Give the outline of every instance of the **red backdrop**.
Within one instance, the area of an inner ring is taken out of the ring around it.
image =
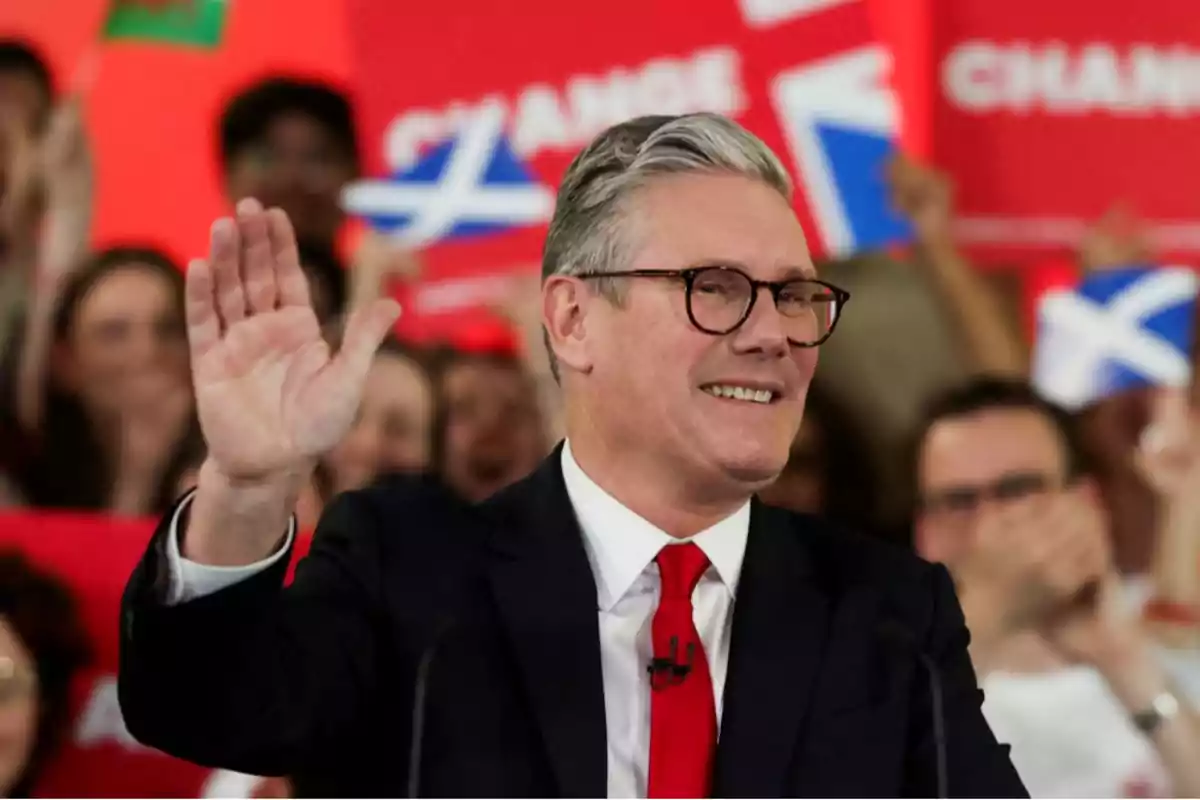
[[[53,572],[74,591],[95,651],[95,664],[75,682],[73,697],[75,712],[71,735],[60,760],[48,770],[37,794],[43,797],[169,797],[236,796],[247,789],[234,773],[223,773],[182,762],[136,744],[124,728],[116,698],[117,641],[120,601],[124,584],[143,553],[154,526],[154,522],[46,514],[0,514],[0,550],[15,546],[41,568]],[[306,552],[311,539],[303,535],[297,542],[295,558]]]
[[[135,43],[112,43],[104,46],[95,83],[87,100],[88,122],[98,154],[99,213],[96,228],[97,244],[133,239],[147,240],[167,249],[182,261],[203,251],[209,222],[224,210],[216,164],[214,122],[227,95],[267,71],[305,72],[343,83],[350,75],[342,0],[231,0],[224,43],[214,52],[174,49]],[[24,36],[43,48],[61,85],[67,83],[82,53],[95,41],[110,0],[12,0],[0,4],[0,36]]]
[[[214,52],[180,50],[134,43],[107,44],[103,49],[98,77],[88,100],[89,124],[98,153],[99,211],[96,228],[97,244],[133,239],[157,243],[183,261],[203,251],[209,222],[225,210],[215,164],[214,120],[226,96],[267,71],[305,72],[348,84],[352,65],[343,0],[231,0],[224,46]],[[60,82],[65,84],[85,49],[96,39],[109,0],[12,0],[0,4],[0,36],[24,36],[43,48]],[[907,105],[915,102],[918,119],[924,96],[925,0],[872,0],[875,20],[897,55],[897,80]],[[922,122],[905,132],[905,139],[920,149],[925,136]],[[403,75],[396,80],[419,80],[419,76]],[[520,23],[520,13],[513,11],[514,23]],[[696,0],[724,4],[731,0]]]

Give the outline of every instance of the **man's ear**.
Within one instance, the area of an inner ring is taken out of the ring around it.
[[[586,333],[586,316],[590,301],[594,299],[591,293],[580,279],[562,275],[553,275],[544,281],[542,289],[542,320],[550,347],[561,367],[584,373],[590,372],[592,365]]]

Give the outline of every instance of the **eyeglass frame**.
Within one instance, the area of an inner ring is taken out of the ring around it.
[[[1037,470],[1020,470],[1009,472],[986,484],[967,487],[952,487],[918,497],[917,502],[919,511],[924,514],[941,518],[958,517],[976,513],[984,503],[1006,503],[1049,494],[1066,488],[1071,484],[1058,477]]]
[[[780,295],[786,286],[799,282],[819,285],[831,291],[838,310],[825,333],[817,340],[807,343],[798,342],[788,337],[790,346],[805,348],[818,347],[830,338],[841,316],[841,309],[852,297],[849,291],[823,280],[807,277],[797,277],[774,281],[757,280],[741,269],[730,265],[710,264],[679,269],[645,269],[614,271],[586,271],[572,276],[580,279],[589,280],[608,278],[637,277],[659,278],[683,280],[685,288],[685,307],[690,323],[700,332],[713,336],[724,336],[735,332],[743,326],[753,312],[762,288],[769,289],[777,312]],[[725,331],[711,330],[699,324],[693,311],[692,302],[693,287],[698,274],[718,270],[736,273],[745,279],[751,286],[750,299],[737,322]]]

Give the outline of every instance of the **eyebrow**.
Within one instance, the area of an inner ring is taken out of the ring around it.
[[[814,267],[807,267],[792,265],[783,268],[780,275],[772,280],[785,281],[799,279],[815,280],[819,277]],[[750,274],[751,270],[745,263],[728,259],[711,259],[692,264],[691,268],[710,267],[725,267],[734,268]]]

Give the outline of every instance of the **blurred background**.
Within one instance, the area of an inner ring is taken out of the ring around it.
[[[0,577],[0,796],[290,796],[288,776],[244,776],[183,763],[136,745],[123,726],[114,682],[119,594],[160,513],[191,483],[205,453],[193,409],[181,304],[185,265],[205,253],[210,223],[247,195],[287,209],[301,241],[301,258],[331,344],[348,309],[386,293],[399,298],[405,313],[377,357],[354,430],[322,462],[296,513],[309,531],[331,496],[395,472],[431,471],[474,501],[526,475],[561,437],[557,390],[544,355],[538,312],[540,247],[558,179],[577,150],[604,127],[638,114],[719,111],[749,127],[782,156],[796,178],[795,205],[823,277],[853,294],[823,357],[788,468],[763,498],[911,548],[949,567],[959,587],[990,720],[1035,796],[1200,796],[1195,767],[1138,726],[1141,681],[1158,669],[1182,701],[1200,699],[1200,392],[1193,386],[1200,207],[1190,180],[1200,169],[1200,18],[1188,0],[1152,0],[1130,10],[1113,0],[605,0],[603,8],[542,0],[472,0],[423,6],[379,0],[11,0],[0,6]],[[1062,577],[1086,561],[1086,580]]]

